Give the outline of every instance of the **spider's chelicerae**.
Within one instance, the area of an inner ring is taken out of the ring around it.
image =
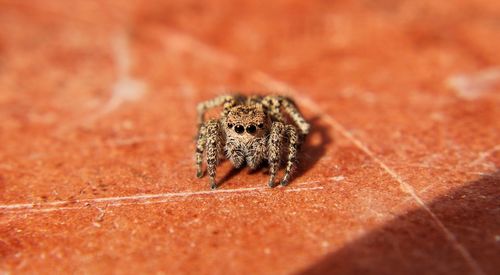
[[[216,167],[221,157],[229,159],[236,168],[242,167],[245,163],[252,169],[256,169],[266,159],[270,170],[269,186],[274,188],[276,175],[282,160],[282,155],[286,155],[287,164],[284,177],[281,181],[281,185],[288,185],[297,162],[297,154],[303,138],[308,134],[310,127],[291,100],[283,96],[233,96],[229,95],[217,97],[213,99],[199,104],[197,109],[198,113],[199,131],[196,150],[197,177],[203,177],[202,165],[204,152],[206,152],[207,168],[212,189],[217,188],[216,179]],[[219,119],[204,121],[204,115],[207,110],[221,105],[223,109]]]

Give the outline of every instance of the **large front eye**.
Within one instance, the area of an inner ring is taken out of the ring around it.
[[[241,125],[236,125],[234,128],[235,132],[239,134],[243,133],[245,130],[245,128]]]
[[[247,132],[251,134],[255,133],[256,131],[256,126],[252,124],[253,125],[249,125],[246,129]]]

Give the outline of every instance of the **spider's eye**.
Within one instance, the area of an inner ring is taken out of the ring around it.
[[[233,126],[233,124],[232,123],[228,123],[227,126],[230,130]]]
[[[239,134],[243,133],[245,130],[245,128],[241,125],[236,125],[234,128],[235,132]]]
[[[265,126],[263,125],[265,124],[262,123],[258,124],[259,129],[260,128],[263,128]]]
[[[256,131],[256,126],[252,124],[253,125],[249,125],[246,129],[247,132],[251,134],[255,133]]]

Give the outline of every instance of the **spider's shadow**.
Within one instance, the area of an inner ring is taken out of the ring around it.
[[[459,182],[458,186],[452,187],[455,183],[447,184],[448,192],[426,202],[426,207],[415,208],[387,220],[380,226],[345,244],[322,258],[297,274],[307,275],[316,274],[441,274],[473,273],[469,270],[459,268],[466,268],[467,264],[461,264],[462,260],[454,257],[442,257],[450,253],[450,243],[448,238],[444,238],[436,229],[436,222],[430,219],[429,213],[435,213],[444,228],[450,228],[451,235],[474,254],[480,269],[489,274],[498,274],[499,266],[498,262],[499,246],[495,236],[499,229],[498,208],[498,195],[500,191],[500,169],[482,176],[471,182]]]
[[[309,121],[311,125],[311,131],[301,148],[299,154],[299,161],[297,165],[297,169],[293,175],[290,184],[292,184],[294,179],[309,171],[326,152],[326,146],[333,141],[328,132],[328,128],[324,124],[320,123],[320,117],[316,116]],[[219,187],[240,173],[246,167],[236,168],[233,167],[230,171],[225,174],[218,182]],[[268,165],[267,161],[265,161],[256,169],[247,171],[250,174],[260,173],[269,174]],[[284,160],[280,168],[283,169],[286,164],[286,154],[284,154],[283,159]]]
[[[238,168],[232,167],[232,169],[228,172],[219,180],[218,179],[217,186],[219,187],[225,183],[226,182],[230,180],[242,171],[245,167],[245,166]],[[227,160],[222,160],[225,161]]]
[[[329,133],[329,128],[321,122],[320,116],[315,116],[310,120],[311,128],[311,132],[307,137],[299,153],[299,161],[297,165],[297,169],[294,174],[291,182],[292,184],[294,179],[302,175],[314,167],[315,164],[323,157],[326,152],[327,145],[331,143],[333,140]]]

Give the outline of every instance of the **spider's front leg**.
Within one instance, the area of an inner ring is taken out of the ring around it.
[[[297,154],[299,149],[300,143],[299,135],[297,129],[291,125],[287,125],[285,131],[289,141],[288,148],[288,155],[287,164],[284,177],[281,182],[281,186],[285,186],[290,182],[291,176],[295,169],[297,161]]]
[[[223,145],[221,128],[218,120],[211,120],[201,125],[200,132],[198,139],[196,153],[197,174],[198,178],[203,176],[202,167],[203,154],[206,150],[207,168],[210,179],[211,188],[213,189],[217,188],[215,179],[216,173],[216,167],[219,161],[219,156],[222,150]]]
[[[196,162],[197,172],[196,176],[199,178],[203,177],[203,172],[202,168],[203,156],[204,150],[205,152],[207,137],[207,129],[205,124],[201,124],[198,135],[197,139],[196,148],[196,152],[195,156]]]
[[[289,182],[296,166],[298,150],[300,145],[300,140],[298,131],[293,125],[285,125],[280,122],[274,122],[272,126],[268,146],[269,154],[268,158],[270,167],[270,178],[268,183],[270,187],[275,187],[275,178],[281,162],[281,153],[284,139],[288,140],[288,152],[287,163],[284,177],[283,178],[280,183],[282,186],[286,186]]]
[[[276,174],[279,168],[281,160],[281,150],[284,136],[285,132],[285,125],[280,122],[274,122],[271,127],[271,130],[268,142],[268,159],[270,170],[270,177],[268,183],[269,187],[275,187],[275,180]]]

